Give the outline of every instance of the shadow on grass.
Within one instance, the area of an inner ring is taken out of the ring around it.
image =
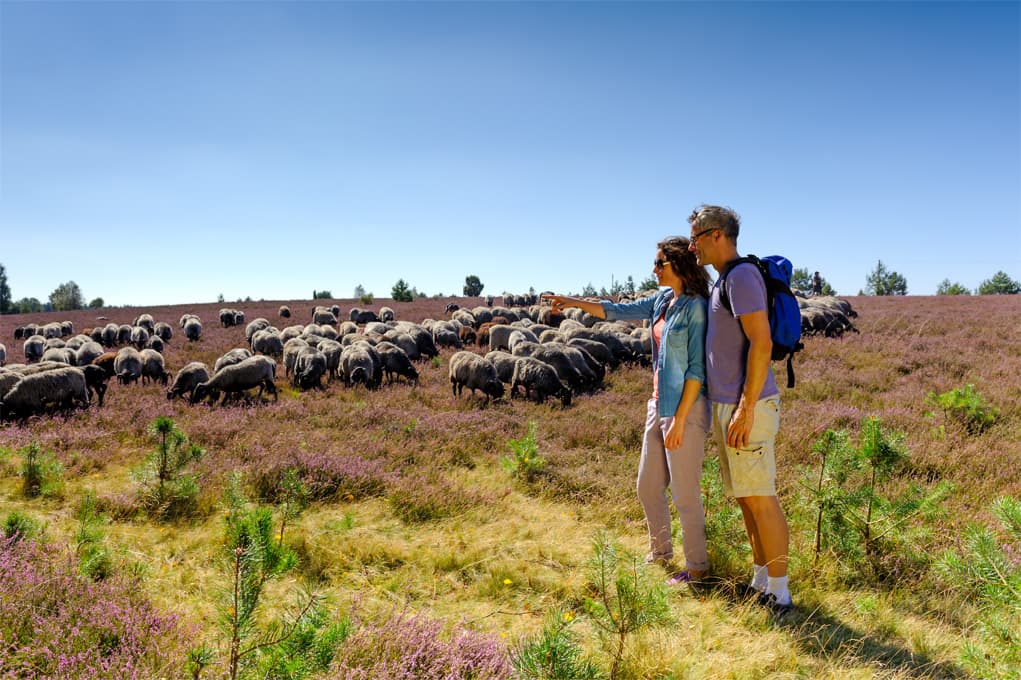
[[[773,625],[786,632],[801,652],[827,660],[846,660],[901,674],[913,678],[967,678],[972,677],[966,670],[953,663],[936,660],[924,653],[917,653],[867,631],[852,627],[817,608],[798,607],[773,621]],[[696,596],[701,598],[711,596],[725,600],[741,607],[758,607],[741,593],[742,589],[732,582],[717,580],[693,587]]]

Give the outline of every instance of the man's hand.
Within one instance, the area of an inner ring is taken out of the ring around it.
[[[746,408],[743,396],[740,402],[734,412],[728,425],[727,432],[726,442],[729,447],[739,449],[743,449],[747,447],[754,420],[754,408]]]

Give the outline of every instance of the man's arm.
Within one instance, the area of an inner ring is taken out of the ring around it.
[[[745,381],[740,399],[728,426],[727,435],[727,445],[736,448],[743,448],[747,446],[754,419],[754,408],[767,379],[772,350],[771,334],[766,309],[739,316],[742,329],[750,344],[746,362]]]

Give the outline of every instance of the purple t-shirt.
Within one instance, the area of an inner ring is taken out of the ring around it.
[[[710,293],[706,345],[707,388],[709,400],[716,403],[738,404],[744,384],[749,343],[737,318],[744,314],[766,310],[766,289],[761,275],[755,266],[749,263],[737,265],[727,276],[726,287],[733,315],[721,304],[719,278]],[[780,394],[770,366],[759,400]]]

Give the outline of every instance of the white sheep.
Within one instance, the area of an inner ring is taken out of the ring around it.
[[[186,395],[190,398],[198,384],[208,381],[210,377],[209,367],[204,363],[195,361],[186,365],[177,373],[171,386],[167,393],[168,400],[172,400],[177,397],[182,397]]]

